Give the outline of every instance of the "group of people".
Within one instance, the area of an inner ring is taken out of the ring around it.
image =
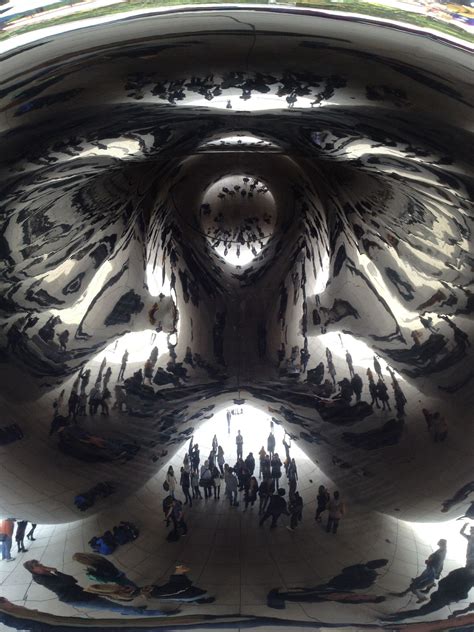
[[[259,522],[261,527],[271,517],[271,528],[275,528],[281,515],[289,516],[288,530],[294,531],[302,519],[303,499],[297,490],[298,482],[298,471],[296,461],[290,456],[291,438],[286,432],[283,438],[284,456],[282,460],[276,450],[276,441],[272,421],[266,447],[262,446],[256,459],[253,452],[249,452],[244,459],[244,437],[239,429],[235,438],[236,452],[236,461],[233,466],[227,462],[222,445],[218,443],[217,435],[213,436],[211,452],[202,464],[199,446],[192,437],[178,476],[176,475],[173,466],[169,466],[163,486],[168,495],[165,499],[163,507],[167,524],[173,523],[172,540],[187,533],[187,526],[184,517],[184,505],[192,507],[194,502],[201,499],[220,499],[222,486],[224,489],[224,496],[233,508],[243,504],[243,512],[258,505]],[[317,517],[318,522],[322,513],[328,509],[328,531],[337,532],[339,522],[344,512],[344,506],[337,491],[330,497],[324,487],[319,488]],[[181,487],[184,502],[176,498],[177,487]],[[281,486],[282,473],[285,474],[288,490]]]
[[[11,552],[13,541],[15,539],[17,546],[18,553],[21,553],[29,551],[25,547],[24,541],[25,537],[31,541],[35,541],[34,532],[37,525],[32,522],[30,530],[26,533],[28,521],[24,520],[16,521],[16,518],[8,518],[0,521],[0,539],[2,554],[2,560],[9,562],[15,560],[15,557],[12,557]],[[15,528],[15,522],[16,524],[16,531]]]

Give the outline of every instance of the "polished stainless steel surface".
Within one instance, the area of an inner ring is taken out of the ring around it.
[[[131,504],[189,439],[229,406],[252,405],[292,436],[294,442],[361,515],[360,523],[389,520],[435,522],[464,515],[473,499],[473,406],[472,101],[472,53],[467,47],[408,28],[345,17],[322,17],[300,9],[198,9],[101,24],[43,38],[0,57],[1,239],[0,364],[4,438],[0,515],[21,517],[45,525],[84,520],[72,498],[100,481],[112,480]],[[358,605],[340,605],[318,618],[321,623],[358,623]],[[387,601],[371,610],[363,624],[378,623],[404,607]],[[89,516],[118,506],[114,495],[89,510]],[[317,480],[304,500],[315,503]],[[338,569],[354,563],[341,552]],[[158,510],[164,492],[156,492]]]

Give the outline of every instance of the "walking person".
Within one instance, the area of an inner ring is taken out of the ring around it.
[[[25,534],[28,521],[24,520],[17,522],[17,526],[15,535],[15,539],[17,544],[17,548],[18,552],[27,552],[27,549],[25,548],[24,541]]]
[[[318,490],[317,501],[317,508],[315,518],[316,522],[321,522],[321,514],[327,509],[330,499],[330,495],[328,491],[324,485],[320,485]]]
[[[285,499],[283,497],[285,494],[285,489],[279,488],[277,494],[271,495],[268,506],[264,514],[260,520],[259,526],[263,526],[264,522],[270,517],[272,518],[270,529],[276,528],[278,519],[282,514],[289,515]]]
[[[243,437],[240,430],[239,429],[236,438],[236,443],[237,459],[242,459],[243,457]]]
[[[166,481],[169,487],[168,488],[169,493],[174,499],[175,495],[175,491],[177,486],[177,481],[175,477],[173,467],[169,466],[166,476]]]
[[[169,536],[169,541],[175,541],[179,539],[180,535],[185,536],[188,530],[186,523],[184,519],[183,507],[181,501],[174,498],[172,502],[171,506],[166,517],[167,520],[171,519],[173,523],[173,529]]]
[[[337,533],[340,520],[344,514],[345,510],[344,506],[340,498],[340,495],[338,491],[334,491],[333,498],[329,501],[328,506],[329,515],[326,530],[328,533],[332,530],[333,535]]]
[[[180,483],[183,493],[185,500],[184,504],[186,505],[189,501],[189,506],[192,507],[192,499],[190,493],[190,487],[191,483],[190,476],[189,472],[182,466],[180,472]]]
[[[298,492],[295,492],[289,503],[290,525],[286,527],[288,530],[293,531],[295,530],[298,524],[302,519],[303,500]]]

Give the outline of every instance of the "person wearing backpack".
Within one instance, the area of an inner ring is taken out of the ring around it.
[[[345,510],[344,505],[340,498],[339,491],[334,491],[333,498],[329,501],[328,506],[329,515],[326,530],[329,534],[332,528],[332,533],[335,534],[337,533],[339,522],[343,515]]]

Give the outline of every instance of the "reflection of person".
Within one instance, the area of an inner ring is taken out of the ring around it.
[[[2,560],[8,561],[12,561],[16,558],[12,558],[11,555],[12,538],[14,529],[14,523],[16,521],[12,518],[8,518],[0,521],[0,539],[2,546]]]
[[[123,380],[128,360],[129,354],[127,350],[126,349],[122,357],[121,364],[121,365],[117,379],[117,381],[119,381]]]
[[[141,589],[141,594],[147,598],[158,599],[162,601],[196,602],[197,603],[210,603],[214,601],[214,598],[208,596],[206,591],[197,587],[193,586],[192,581],[186,576],[190,569],[183,565],[179,564],[175,568],[174,572],[169,578],[168,582],[162,586],[154,585],[146,586]]]
[[[468,523],[465,523],[461,529],[460,534],[467,540],[466,561],[466,567],[474,573],[474,526],[470,526],[470,534],[468,535],[465,533]]]
[[[318,490],[317,503],[317,509],[315,517],[315,521],[321,522],[321,514],[325,511],[330,500],[330,495],[328,491],[324,485],[320,485]]]
[[[22,520],[17,523],[17,527],[15,535],[15,538],[17,545],[18,552],[28,552],[24,545],[24,539],[27,525],[29,521]]]
[[[332,534],[336,534],[338,529],[340,519],[341,519],[344,514],[345,510],[344,505],[340,498],[339,492],[335,491],[332,498],[328,504],[328,510],[329,512],[327,525],[326,530],[328,533],[332,530]]]
[[[236,437],[236,441],[237,459],[242,458],[243,458],[243,437],[240,430],[239,429]]]
[[[111,562],[104,557],[95,553],[78,553],[73,554],[72,559],[79,563],[87,566],[86,570],[86,574],[89,579],[101,583],[113,583],[122,586],[127,586],[136,587],[136,584],[126,577],[125,573],[121,571]]]
[[[142,608],[134,607],[125,607],[121,604],[115,603],[97,595],[86,592],[78,583],[74,577],[63,573],[52,567],[48,567],[33,559],[28,561],[23,564],[24,568],[31,573],[33,581],[39,585],[43,586],[57,595],[59,601],[81,608],[99,610],[110,610],[125,615],[156,616],[163,616],[167,614],[159,610],[146,610]]]

